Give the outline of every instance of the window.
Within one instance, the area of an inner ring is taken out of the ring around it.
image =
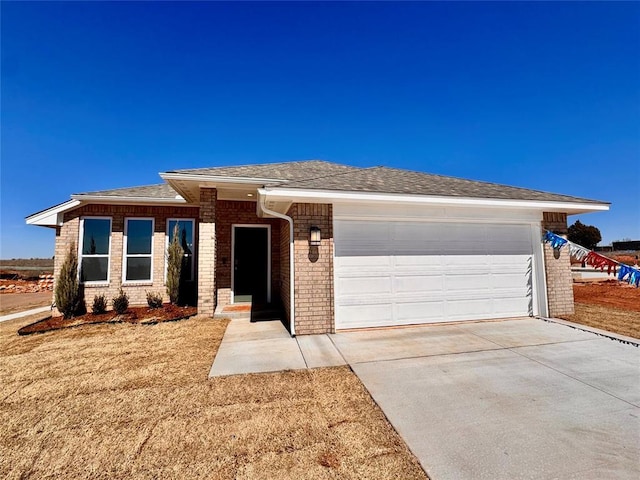
[[[80,281],[84,283],[105,283],[109,281],[109,270],[111,227],[111,218],[81,218],[81,225],[80,268]]]
[[[184,254],[184,259],[182,273],[183,278],[190,281],[194,279],[194,245],[193,241],[194,229],[194,219],[167,219],[167,247],[173,239],[176,226],[178,227],[178,232],[179,238]]]
[[[124,272],[124,282],[147,282],[152,281],[152,244],[154,225],[154,220],[146,218],[142,219],[129,218],[125,220],[125,239]]]

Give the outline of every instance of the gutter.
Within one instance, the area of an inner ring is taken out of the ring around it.
[[[168,205],[187,204],[187,201],[181,196],[177,196],[173,198],[146,197],[134,196],[121,196],[99,195],[74,194],[70,196],[74,200],[107,204],[163,204]]]
[[[289,320],[290,326],[290,333],[292,337],[295,337],[295,308],[294,285],[294,236],[293,219],[287,215],[270,210],[265,205],[266,196],[261,193],[259,203],[260,207],[263,212],[275,217],[288,221],[289,225],[290,245],[289,243],[290,266],[290,316]]]
[[[596,211],[608,211],[610,204],[605,202],[573,202],[562,200],[555,201],[545,200],[525,200],[486,198],[442,196],[397,194],[393,193],[384,193],[312,189],[308,190],[285,187],[266,187],[270,198],[278,200],[303,200],[307,202],[341,203],[358,202],[385,203],[396,203],[449,206],[474,206],[492,208],[498,208],[537,209],[547,211],[561,211],[570,214],[586,213]]]

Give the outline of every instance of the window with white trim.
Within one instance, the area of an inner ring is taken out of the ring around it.
[[[148,282],[152,281],[153,264],[153,241],[154,219],[150,218],[127,218],[125,221],[125,229],[123,278],[124,282]]]
[[[191,282],[194,278],[194,219],[185,219],[167,219],[167,237],[166,249],[174,237],[177,228],[180,243],[184,253],[184,257],[182,271],[182,278]],[[165,266],[165,275],[166,273],[166,264]]]
[[[83,217],[81,220],[81,233],[80,231],[81,244],[79,249],[80,281],[87,284],[96,283],[108,283],[109,279],[110,250],[111,236],[111,218],[107,217]]]

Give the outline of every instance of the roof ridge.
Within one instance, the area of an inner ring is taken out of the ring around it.
[[[353,170],[316,177],[307,178],[303,180],[288,181],[284,181],[279,184],[283,183],[287,185],[293,185],[311,181],[318,180],[324,178],[333,178],[339,176],[346,175],[363,171],[381,168],[380,166],[368,167],[357,167],[348,165],[344,165],[353,169]]]

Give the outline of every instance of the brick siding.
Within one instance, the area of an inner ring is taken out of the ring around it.
[[[549,316],[554,317],[560,315],[574,314],[573,283],[571,269],[569,249],[565,247],[561,249],[556,254],[549,244],[544,243],[544,251],[545,269],[547,288],[547,295],[549,310]],[[542,228],[553,232],[566,238],[567,232],[567,215],[564,213],[552,212],[543,212]],[[559,253],[558,259],[555,257]]]
[[[54,268],[54,275],[56,280],[72,243],[78,249],[81,217],[103,216],[112,218],[111,244],[109,268],[109,284],[95,285],[85,285],[84,290],[85,298],[89,311],[95,295],[104,294],[109,302],[118,292],[121,286],[127,294],[132,305],[146,305],[146,291],[160,292],[166,301],[168,300],[164,278],[165,272],[166,222],[168,218],[197,219],[199,209],[190,207],[96,205],[86,205],[64,214],[63,226],[56,228],[56,234]],[[122,272],[123,260],[124,223],[126,217],[146,217],[154,219],[153,245],[153,266],[152,281],[123,284]],[[194,235],[194,240],[198,239],[197,226]]]
[[[333,255],[332,205],[327,204],[313,204],[295,203],[290,209],[288,215],[292,217],[294,222],[295,323],[295,330],[297,335],[335,332],[334,313]],[[310,226],[320,227],[322,240],[320,247],[311,247],[309,244]]]
[[[198,259],[197,281],[198,287],[197,302],[198,314],[204,316],[213,317],[216,304],[214,295],[216,283],[215,273],[216,251],[216,220],[217,190],[212,188],[200,188],[200,195]]]
[[[290,230],[289,222],[282,219],[280,227],[280,296],[284,310],[286,321],[290,322],[291,317],[290,304]]]

